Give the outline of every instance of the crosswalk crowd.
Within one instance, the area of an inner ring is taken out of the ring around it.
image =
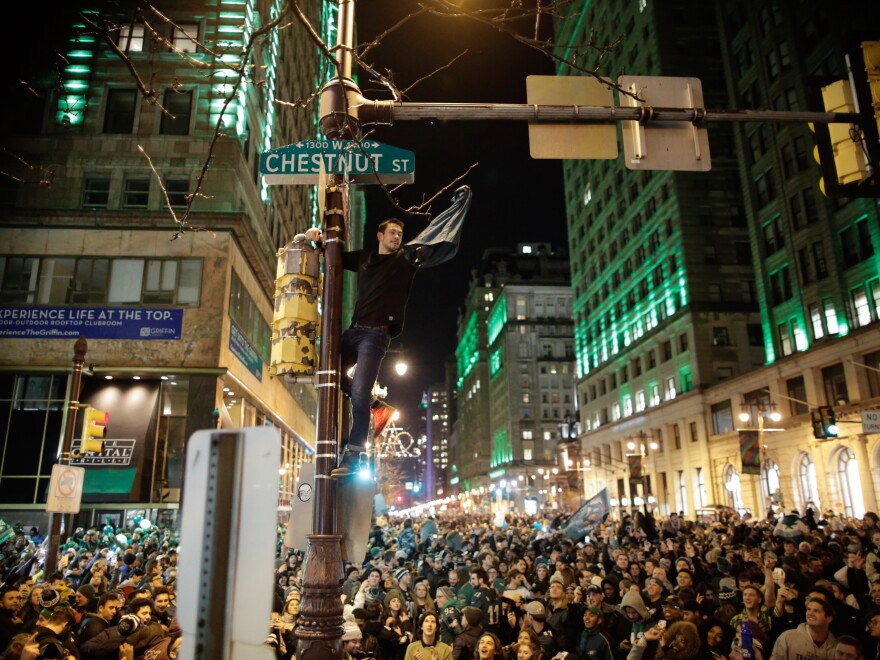
[[[716,520],[695,522],[677,514],[659,518],[640,513],[596,525],[587,535],[570,534],[563,517],[452,515],[376,519],[364,561],[346,564],[341,588],[344,605],[343,655],[346,659],[409,660],[600,660],[705,659],[880,660],[880,520],[871,511],[859,519],[808,510],[758,521],[723,511]],[[78,529],[63,547],[58,565],[44,568],[45,541],[36,529],[27,534],[19,527],[0,547],[0,658],[176,659],[182,635],[176,619],[177,537],[170,529],[128,530],[123,541],[113,528]],[[302,552],[279,546],[271,620],[266,641],[279,660],[289,660],[296,652],[301,598]]]

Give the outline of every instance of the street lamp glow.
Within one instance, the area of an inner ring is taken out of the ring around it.
[[[774,422],[779,422],[782,418],[782,414],[777,411],[773,411],[770,415],[770,419]]]
[[[407,363],[401,360],[399,360],[395,365],[395,369],[396,373],[400,376],[404,376],[406,374],[408,367]]]
[[[649,444],[649,446],[652,451],[656,451],[659,447],[659,445],[658,443],[654,441]]]
[[[400,414],[399,410],[395,410],[392,414],[391,419],[391,421],[395,421],[399,420],[400,416]]]
[[[634,451],[636,447],[635,442],[630,441],[630,442],[627,443],[627,449],[630,451]]]
[[[748,422],[750,418],[750,414],[746,411],[742,411],[738,416],[740,420],[744,422]]]

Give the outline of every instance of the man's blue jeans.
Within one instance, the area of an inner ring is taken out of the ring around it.
[[[348,447],[353,450],[360,451],[365,447],[369,431],[372,390],[377,379],[380,367],[390,343],[390,335],[388,329],[384,327],[369,328],[352,326],[343,333],[341,351],[342,373],[342,390],[350,396],[352,424],[349,436]],[[357,365],[353,378],[349,378],[346,374],[353,364]]]

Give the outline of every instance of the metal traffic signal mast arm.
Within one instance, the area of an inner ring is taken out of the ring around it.
[[[746,122],[765,121],[799,123],[858,123],[861,115],[854,113],[803,111],[734,110],[695,108],[642,107],[510,104],[475,103],[422,103],[387,101],[371,101],[363,98],[358,108],[362,123],[392,125],[395,120],[523,120],[535,122],[604,123],[621,121],[658,122]]]

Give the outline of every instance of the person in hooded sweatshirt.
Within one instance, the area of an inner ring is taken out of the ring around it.
[[[623,596],[620,606],[620,610],[624,624],[621,628],[622,634],[613,636],[612,640],[615,644],[615,657],[620,658],[625,658],[633,647],[644,635],[649,627],[648,622],[650,614],[639,592],[632,589]]]

